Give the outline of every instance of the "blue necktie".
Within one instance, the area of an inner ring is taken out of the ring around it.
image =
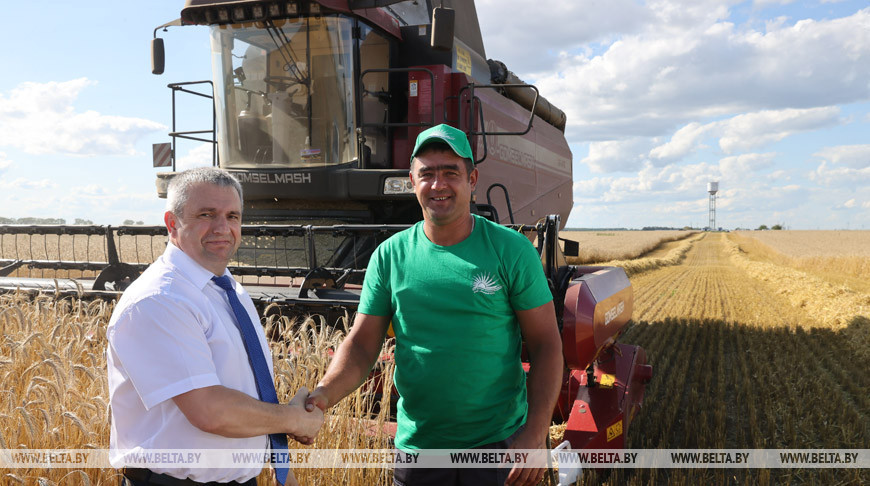
[[[258,336],[247,312],[238,297],[232,285],[231,277],[225,275],[220,277],[212,277],[213,281],[226,292],[234,314],[238,323],[254,376],[260,400],[269,403],[278,403],[276,391],[269,369],[259,342]],[[287,436],[283,433],[269,434],[272,453],[286,453],[288,449]],[[283,485],[289,472],[286,465],[280,466],[276,464],[275,468],[278,481]]]

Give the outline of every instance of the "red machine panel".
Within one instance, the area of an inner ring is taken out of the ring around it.
[[[594,375],[595,384],[591,387],[587,386],[588,375],[584,372],[575,370],[571,373],[570,382],[577,391],[570,410],[564,439],[569,441],[573,449],[616,449],[625,447],[625,435],[636,412],[641,405],[646,384],[652,376],[652,367],[646,364],[646,353],[641,347],[622,344],[616,344],[605,352],[614,354],[611,359],[603,360],[595,369]]]
[[[568,367],[577,370],[585,370],[595,359],[602,350],[613,343],[631,317],[633,308],[633,295],[631,285],[623,269],[616,267],[578,267],[578,272],[583,274],[572,281],[566,293],[562,334],[564,354]]]

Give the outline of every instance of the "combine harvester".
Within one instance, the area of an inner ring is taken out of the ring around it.
[[[243,243],[230,271],[241,278],[258,305],[290,314],[321,314],[329,321],[356,309],[361,281],[369,255],[380,241],[422,218],[408,176],[410,152],[419,131],[444,122],[465,130],[472,145],[486,202],[474,202],[472,210],[535,238],[555,301],[567,368],[554,419],[568,422],[565,437],[573,448],[625,448],[625,435],[653,372],[641,347],[615,343],[631,318],[633,298],[630,282],[621,268],[568,266],[562,251],[576,252],[576,242],[561,243],[557,233],[572,209],[572,157],[564,133],[566,116],[513,74],[500,62],[486,59],[474,2],[467,0],[426,1],[364,0],[188,0],[179,19],[155,28],[152,44],[152,72],[164,72],[164,47],[158,32],[175,26],[204,25],[210,28],[214,80],[169,84],[173,97],[171,144],[156,144],[155,155],[164,151],[172,171],[157,174],[157,193],[164,198],[168,181],[174,175],[176,140],[182,138],[214,143],[214,164],[231,171],[245,187]],[[114,298],[162,252],[166,229],[158,226],[0,226],[0,290]],[[214,120],[211,130],[176,131],[175,95],[184,93],[212,98]]]

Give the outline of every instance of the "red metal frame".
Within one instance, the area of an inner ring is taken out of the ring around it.
[[[572,449],[617,449],[625,447],[625,438],[631,421],[642,402],[646,384],[652,376],[652,367],[646,364],[646,353],[641,347],[623,344],[616,344],[607,351],[596,364],[594,372],[596,385],[588,388],[586,371],[572,370],[569,381],[560,398],[566,397],[572,390],[577,390],[570,408],[564,439],[570,441]],[[603,375],[611,375],[615,378],[612,385],[605,386],[601,384]],[[566,404],[560,401],[560,410],[566,408]]]

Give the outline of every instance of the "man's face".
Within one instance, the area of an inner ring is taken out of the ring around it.
[[[456,221],[469,213],[471,196],[477,181],[478,173],[476,167],[469,175],[463,159],[449,151],[431,151],[415,158],[412,165],[410,176],[418,201],[421,206],[425,220],[436,225],[445,225]]]
[[[170,237],[170,241],[198,263],[216,275],[222,275],[229,261],[240,245],[241,213],[241,202],[238,194],[234,188],[206,183],[201,183],[192,187],[181,215],[177,215],[169,211],[165,213],[165,221]]]

